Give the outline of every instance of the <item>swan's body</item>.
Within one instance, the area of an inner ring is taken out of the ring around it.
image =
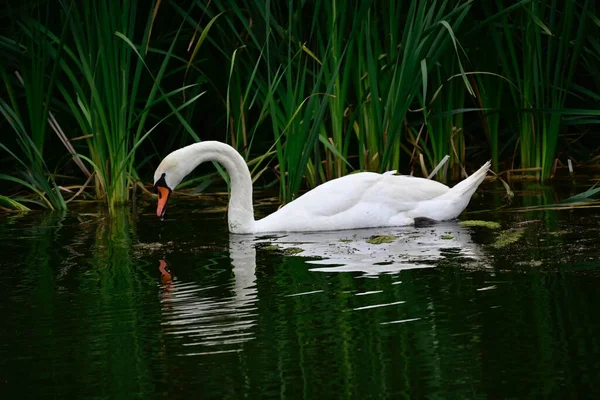
[[[352,174],[326,182],[291,202],[272,214],[258,221],[254,220],[251,176],[245,161],[237,151],[227,144],[214,141],[207,141],[186,146],[171,153],[164,159],[155,172],[155,186],[159,191],[158,215],[162,216],[166,209],[166,202],[172,190],[200,163],[208,161],[218,161],[229,173],[231,181],[231,191],[228,213],[229,230],[233,233],[249,233],[334,230],[407,225],[413,224],[415,218],[426,218],[440,221],[454,219],[466,208],[472,195],[485,177],[490,166],[489,161],[472,175],[451,188],[438,182],[422,178],[365,172]]]

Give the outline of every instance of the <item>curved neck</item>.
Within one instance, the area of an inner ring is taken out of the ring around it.
[[[184,168],[189,168],[186,174],[189,173],[200,164],[207,161],[215,161],[222,165],[228,173],[230,177],[230,195],[228,211],[228,220],[229,230],[234,233],[251,233],[254,228],[254,216],[252,198],[252,182],[250,173],[246,163],[242,156],[232,147],[224,143],[215,141],[204,141],[187,146],[179,150],[183,152],[182,156],[187,162]]]

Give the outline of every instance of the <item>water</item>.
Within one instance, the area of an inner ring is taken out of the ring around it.
[[[63,215],[37,213],[3,216],[0,225],[0,389],[6,398],[197,398],[209,399],[270,398],[454,398],[597,398],[600,393],[600,303],[599,218],[597,209],[548,210],[522,212],[482,211],[504,205],[498,191],[484,190],[462,218],[501,222],[502,230],[464,227],[452,222],[430,227],[364,230],[330,233],[251,236],[228,235],[222,209],[207,210],[223,202],[173,203],[164,222],[157,220],[151,203],[140,203],[138,212],[124,211],[111,219],[90,208]],[[528,191],[511,206],[542,204],[567,195]],[[373,235],[393,235],[392,243],[371,244]]]

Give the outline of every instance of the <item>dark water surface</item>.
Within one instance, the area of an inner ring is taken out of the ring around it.
[[[332,399],[411,398],[470,399],[479,398],[598,398],[600,394],[600,216],[600,209],[545,210],[523,212],[485,211],[505,204],[497,192],[485,188],[461,218],[500,222],[501,230],[463,226],[453,221],[430,227],[367,230],[313,234],[243,236],[227,234],[224,212],[203,213],[210,201],[173,203],[164,222],[157,220],[151,203],[140,204],[140,212],[125,210],[112,219],[90,208],[65,215],[35,213],[0,216],[0,392],[3,398],[200,398],[205,399],[276,398]],[[510,207],[548,203],[565,196],[529,190]],[[393,235],[392,243],[370,243],[372,235]]]

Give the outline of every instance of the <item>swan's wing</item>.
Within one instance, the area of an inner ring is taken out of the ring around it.
[[[405,176],[382,175],[379,181],[368,190],[363,197],[363,201],[367,201],[371,203],[377,203],[382,202],[389,205],[397,204],[400,212],[413,207],[412,206],[416,203],[423,201],[430,200],[444,194],[449,190],[448,186],[433,180],[403,175]]]
[[[296,203],[295,207],[301,207],[313,215],[322,216],[330,216],[341,213],[363,203],[375,207],[379,206],[393,209],[399,212],[405,211],[414,207],[416,202],[432,199],[445,193],[449,190],[447,186],[435,181],[407,176],[398,176],[365,172],[360,172],[329,181],[308,192],[288,205]]]
[[[328,216],[335,215],[350,209],[360,202],[365,194],[375,186],[380,180],[382,175],[376,173],[366,172],[362,172],[349,175],[326,182],[309,191],[293,202],[289,205],[296,203],[296,206],[301,207],[311,214],[317,216]]]

